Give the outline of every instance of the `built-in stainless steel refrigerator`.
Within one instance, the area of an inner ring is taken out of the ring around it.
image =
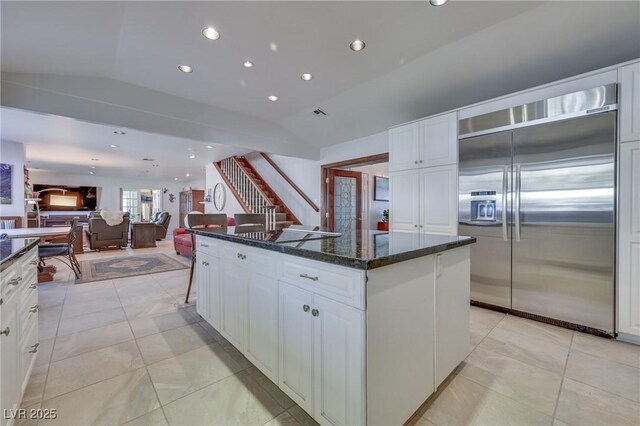
[[[474,301],[552,320],[574,328],[584,327],[598,333],[614,334],[615,203],[616,85],[612,84],[567,95],[460,120],[459,161],[459,234],[477,237],[477,243],[471,246],[471,296]]]

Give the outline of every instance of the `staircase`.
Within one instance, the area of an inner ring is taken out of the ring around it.
[[[275,206],[278,218],[277,221],[290,221],[296,224],[302,224],[298,219],[277,195],[244,157],[230,157],[213,164],[214,165],[239,203],[246,213],[264,213],[270,208]]]

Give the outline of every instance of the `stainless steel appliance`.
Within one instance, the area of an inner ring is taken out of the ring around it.
[[[471,245],[471,298],[475,301],[554,320],[570,327],[585,327],[596,333],[614,334],[615,195],[616,85],[612,84],[462,120],[459,124],[459,234],[477,237],[477,244]]]

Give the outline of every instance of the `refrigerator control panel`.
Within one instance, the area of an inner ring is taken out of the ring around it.
[[[471,221],[496,222],[496,200],[472,200],[471,203]]]

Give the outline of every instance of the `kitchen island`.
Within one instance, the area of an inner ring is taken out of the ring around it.
[[[363,231],[340,235],[318,232],[316,228],[294,226],[273,232],[257,226],[191,229],[196,235],[197,312],[320,424],[369,425],[399,425],[406,421],[469,353],[469,288],[470,276],[469,247],[476,239],[467,237],[396,232],[386,233]]]

